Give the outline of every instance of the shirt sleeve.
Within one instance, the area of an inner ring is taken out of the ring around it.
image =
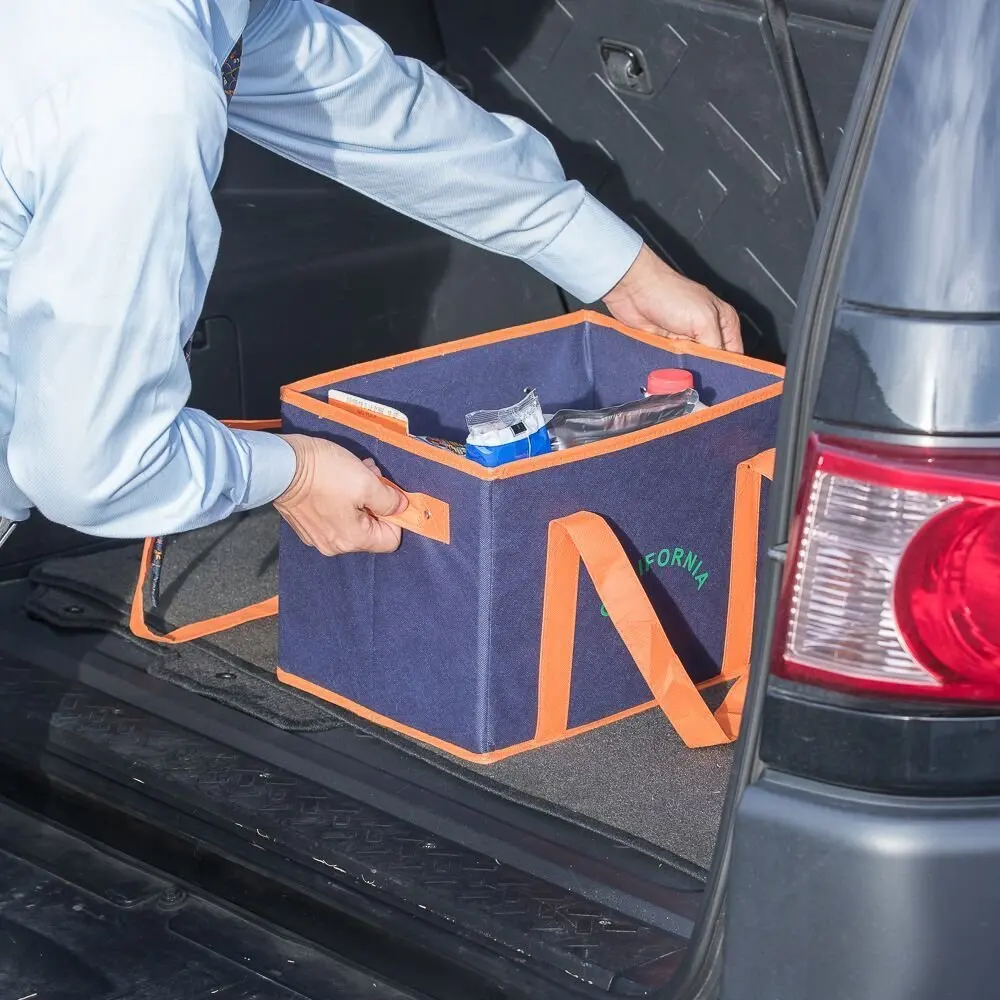
[[[230,127],[257,143],[442,231],[495,252],[521,259],[584,302],[596,301],[609,291],[631,266],[641,248],[642,238],[576,183],[567,181],[550,142],[518,119],[485,112],[421,62],[396,56],[378,36],[343,14],[309,0],[271,0],[246,30],[240,80],[230,113]]]
[[[78,80],[40,104],[31,161],[42,165],[21,189],[32,214],[24,239],[15,252],[7,296],[11,363],[18,390],[7,456],[12,477],[23,492],[48,518],[91,534],[112,537],[140,537],[195,528],[273,499],[288,486],[294,471],[294,455],[286,442],[265,433],[233,432],[205,414],[185,407],[191,384],[182,346],[197,321],[218,248],[220,228],[210,192],[220,166],[226,127],[222,89],[209,70],[162,67],[147,88],[133,85],[144,77],[141,65],[97,80]]]

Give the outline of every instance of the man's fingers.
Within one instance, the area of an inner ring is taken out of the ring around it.
[[[744,353],[739,315],[733,307],[724,301],[717,300],[723,345],[726,350],[737,353]]]
[[[381,521],[365,512],[360,512],[365,521],[361,528],[366,537],[358,546],[358,550],[378,553],[388,553],[396,551],[400,547],[402,531],[398,526]]]
[[[372,475],[366,483],[362,503],[365,508],[377,517],[391,516],[405,510],[407,503],[406,497],[401,491],[386,483],[378,476]]]
[[[275,503],[276,508],[302,542],[325,556],[361,551],[391,552],[400,546],[401,530],[380,520],[406,508],[406,495],[383,480],[378,466],[371,458],[361,461],[344,448],[324,440],[298,436],[288,436],[296,455],[296,473],[292,484]]]
[[[716,306],[715,302],[709,302],[700,313],[692,331],[697,342],[707,347],[719,349],[723,347],[723,338],[720,313]]]

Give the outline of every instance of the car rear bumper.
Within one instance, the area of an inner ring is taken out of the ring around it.
[[[862,793],[770,772],[744,793],[738,810],[729,887],[722,1000],[860,1000],[871,997],[880,1000],[941,1000],[945,997],[996,997],[1000,992],[996,979],[1000,935],[1000,799],[926,799]]]

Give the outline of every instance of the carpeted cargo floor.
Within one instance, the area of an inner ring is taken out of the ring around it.
[[[726,789],[733,747],[688,750],[659,711],[653,710],[556,744],[483,767],[459,761],[398,734],[387,732],[346,712],[278,683],[273,676],[276,663],[276,622],[269,618],[178,647],[158,646],[151,674],[290,731],[312,732],[347,724],[374,735],[405,753],[413,754],[507,797],[609,831],[656,854],[673,854],[706,869],[709,865]],[[277,581],[277,516],[270,507],[172,540],[164,561],[161,604],[151,624],[174,626],[229,611],[274,594]],[[29,612],[61,628],[101,628],[127,634],[127,609],[135,582],[141,546],[136,545],[70,558],[52,560],[35,568]],[[67,594],[85,598],[78,607],[67,603]]]

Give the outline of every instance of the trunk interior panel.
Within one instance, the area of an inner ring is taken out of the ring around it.
[[[470,81],[475,98],[488,107],[523,117],[550,138],[567,169],[643,233],[678,269],[724,293],[741,313],[748,350],[760,356],[777,357],[792,316],[799,275],[814,227],[798,153],[801,143],[789,118],[786,80],[776,69],[774,38],[761,4],[643,2],[621,6],[598,0],[553,3],[522,0],[484,7],[457,0],[438,0],[437,8],[450,65]],[[608,82],[601,44],[610,41],[641,55],[647,95],[631,96]]]
[[[267,620],[176,648],[140,642],[127,632],[127,611],[138,563],[139,546],[101,543],[55,528],[36,515],[2,552],[0,601],[0,758],[21,773],[123,808],[149,825],[252,862],[323,900],[375,907],[370,913],[421,916],[437,934],[458,931],[469,942],[465,963],[485,970],[495,958],[537,964],[544,981],[635,994],[656,990],[674,976],[699,913],[726,792],[732,747],[688,751],[656,710],[490,766],[462,763],[275,682],[275,623]],[[854,0],[634,0],[511,0],[499,5],[450,0],[362,0],[336,5],[383,32],[398,52],[426,59],[492,111],[522,116],[550,138],[568,171],[632,223],[678,268],[728,297],[740,311],[749,352],[781,359],[815,219],[815,190],[834,158],[879,3]],[[192,402],[223,418],[276,416],[281,384],[350,363],[563,313],[576,305],[528,268],[450,240],[233,136],[216,196],[224,230],[221,256],[194,344]],[[266,598],[276,591],[276,515],[268,510],[172,540],[155,624],[175,626]]]

